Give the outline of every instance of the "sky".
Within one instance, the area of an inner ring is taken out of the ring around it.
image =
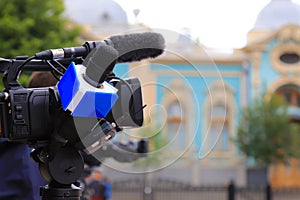
[[[130,24],[131,23],[139,22],[154,28],[163,28],[178,32],[186,32],[187,28],[189,29],[193,39],[198,39],[203,44],[208,47],[223,49],[239,48],[245,46],[247,39],[247,34],[255,24],[256,18],[259,13],[271,0],[183,0],[132,0],[114,0],[119,3],[127,13]],[[137,18],[134,17],[133,10],[138,8],[140,11]],[[300,4],[300,0],[293,0],[293,2]]]

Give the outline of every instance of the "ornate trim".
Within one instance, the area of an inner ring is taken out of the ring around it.
[[[253,52],[251,56],[252,56],[252,60],[253,60],[252,64],[253,68],[252,73],[253,71],[252,78],[252,83],[256,97],[258,95],[260,83],[261,83],[260,74],[261,58],[262,51],[256,51],[254,52]]]
[[[275,81],[268,87],[268,91],[272,93],[273,93],[279,88],[284,85],[291,84],[300,86],[300,80],[299,78],[291,77],[282,77],[280,78]]]
[[[275,47],[271,53],[270,57],[271,63],[275,70],[276,70],[283,75],[287,75],[292,73],[292,74],[296,73],[300,73],[300,62],[294,63],[295,64],[290,64],[283,62],[280,60],[280,56],[286,53],[295,53],[299,55],[300,57],[300,45],[296,43],[292,42],[289,42],[285,43],[281,43]]]
[[[288,25],[283,29],[278,32],[278,39],[282,42],[288,41],[292,39],[293,40],[294,40],[298,42],[300,41],[300,30],[299,26],[295,25],[294,25],[290,24],[292,25]]]
[[[219,80],[210,85],[207,91],[207,96],[205,101],[203,105],[203,120],[202,125],[203,123],[201,134],[202,132],[202,142],[201,151],[205,151],[200,153],[198,157],[207,156],[213,158],[219,157],[223,157],[228,158],[228,157],[233,158],[236,151],[231,141],[229,141],[229,151],[225,152],[204,152],[210,150],[211,147],[206,145],[209,145],[206,140],[208,136],[209,132],[211,117],[211,110],[213,106],[218,105],[224,105],[228,110],[228,118],[230,122],[228,129],[229,136],[231,137],[235,135],[236,133],[237,106],[233,96],[235,92],[233,88],[223,81]],[[214,92],[208,92],[212,90]]]
[[[197,105],[194,104],[197,102],[194,102],[192,89],[188,86],[188,84],[183,81],[179,79],[174,79],[168,84],[167,89],[163,90],[164,95],[162,101],[161,100],[161,105],[163,105],[166,110],[174,101],[178,101],[179,104],[184,112],[184,118],[186,118],[181,120],[186,122],[185,123],[185,130],[184,130],[186,134],[185,151],[178,151],[172,152],[174,156],[176,156],[180,155],[184,157],[189,155],[190,154],[194,153],[193,149],[187,148],[189,146],[188,145],[192,144],[195,137],[197,125],[194,120],[196,115],[197,110]],[[196,109],[193,108],[193,104],[196,108]],[[189,151],[185,152],[188,149],[190,149]]]

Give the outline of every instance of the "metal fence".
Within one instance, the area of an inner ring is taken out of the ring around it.
[[[300,188],[276,188],[278,189],[273,189],[272,194],[272,200],[299,200],[300,198]]]
[[[150,185],[141,180],[128,180],[126,181],[121,181],[113,183],[112,186],[113,191],[112,200],[164,200],[168,199],[177,200],[181,200],[185,199],[190,200],[300,200],[300,188],[294,189],[272,189],[270,186],[253,188],[244,188],[236,187],[233,182],[228,185],[224,186],[197,186],[197,187],[187,184],[174,181],[162,180],[153,181]]]

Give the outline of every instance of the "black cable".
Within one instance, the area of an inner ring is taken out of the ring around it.
[[[64,71],[65,72],[67,70],[61,63],[56,60],[51,60],[61,67]]]
[[[133,91],[129,84],[124,80],[118,77],[114,76],[109,76],[104,80],[109,80],[116,79],[124,83],[130,91],[131,93],[132,95],[133,93]]]
[[[58,74],[55,74],[54,70],[52,70],[50,71],[54,78],[58,81],[61,79],[56,75]]]
[[[32,56],[28,58],[22,63],[22,64],[17,67],[17,74],[18,76],[23,67],[27,64],[32,60],[36,58],[36,56]]]
[[[57,69],[54,65],[51,64],[51,61],[47,60],[46,59],[46,63],[56,72],[60,75],[63,76],[63,73]]]
[[[56,60],[51,60],[54,62],[58,65],[59,65],[60,69],[63,70],[63,73],[67,70],[61,63]],[[53,75],[56,80],[60,81],[60,80],[59,76],[54,72],[57,70],[53,71],[55,70],[51,70],[51,74]],[[56,68],[56,69],[60,71],[60,70]]]

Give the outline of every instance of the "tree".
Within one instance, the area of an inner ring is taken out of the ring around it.
[[[237,136],[235,140],[241,151],[249,157],[253,157],[257,164],[267,167],[272,164],[281,163],[287,163],[290,158],[300,158],[300,145],[299,128],[297,125],[290,122],[290,118],[287,111],[288,106],[283,99],[273,94],[270,95],[263,95],[259,98],[255,100],[253,104],[252,104],[243,111],[242,119],[238,129]]]
[[[147,172],[151,166],[154,167],[159,167],[162,162],[163,157],[162,148],[163,148],[167,145],[168,141],[166,137],[164,136],[163,131],[162,129],[158,128],[155,127],[148,122],[145,123],[149,124],[139,129],[138,133],[139,137],[148,139],[148,150],[149,154],[145,158],[137,160],[132,164],[137,167],[144,168]],[[152,120],[147,120],[150,121]]]
[[[42,50],[67,46],[75,44],[80,32],[80,30],[71,25],[69,21],[63,17],[64,7],[63,0],[46,0],[42,1],[36,0],[2,0],[0,3],[0,45],[0,57],[10,58],[19,55],[32,55],[37,52]]]
[[[7,58],[13,58],[20,55],[26,55],[31,56],[40,51],[52,48],[61,48],[61,47],[77,45],[80,32],[80,28],[63,17],[64,7],[63,0],[46,0],[42,1],[36,0],[1,0],[0,5],[0,57]],[[21,77],[20,81],[23,85],[27,83],[29,74]]]

